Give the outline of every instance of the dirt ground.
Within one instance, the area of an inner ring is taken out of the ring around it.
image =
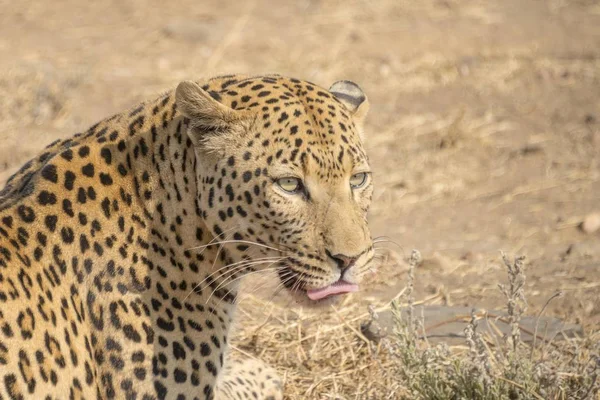
[[[600,231],[586,233],[578,226],[587,216],[600,211],[600,1],[536,0],[472,1],[444,0],[318,1],[168,1],[59,0],[52,2],[0,0],[0,184],[41,147],[59,137],[68,136],[186,79],[235,72],[252,74],[274,72],[306,79],[324,86],[342,78],[358,82],[369,96],[372,108],[367,125],[369,150],[377,186],[370,219],[374,236],[387,236],[391,242],[385,244],[402,260],[416,247],[426,259],[416,273],[417,297],[428,303],[500,308],[505,304],[496,285],[505,278],[499,251],[528,257],[527,290],[530,313],[538,313],[548,298],[559,289],[565,295],[552,301],[545,313],[584,325],[587,331],[600,328]],[[363,297],[392,298],[405,284],[405,262],[387,264]]]

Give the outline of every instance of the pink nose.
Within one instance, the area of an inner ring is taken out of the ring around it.
[[[337,254],[333,255],[329,250],[326,250],[327,255],[337,263],[338,267],[341,271],[343,271],[351,267],[356,263],[357,257],[351,257],[341,254]]]

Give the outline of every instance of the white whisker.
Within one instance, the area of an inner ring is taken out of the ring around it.
[[[214,294],[216,292],[222,287],[226,285],[230,284],[246,276],[251,275],[257,272],[261,272],[266,270],[272,265],[279,262],[286,258],[281,258],[274,261],[269,264],[266,268],[244,274],[233,279],[230,279],[236,274],[231,274],[224,279],[211,293],[206,302],[208,302]],[[253,263],[252,265],[256,265],[268,263],[270,260],[268,261],[262,261]]]
[[[214,277],[216,279],[219,273],[226,269],[229,269],[222,273],[222,275],[229,274],[229,273],[234,274],[240,271],[249,266],[278,259],[282,259],[282,257],[263,257],[265,258],[253,259],[248,259],[237,262],[236,263],[228,264],[207,275],[203,280],[196,284],[192,290],[188,293],[184,299],[186,299],[205,282],[210,279]]]
[[[187,250],[193,250],[202,249],[207,247],[216,245],[221,244],[221,245],[233,243],[238,243],[254,245],[272,250],[281,252],[285,252],[284,250],[278,249],[274,247],[259,243],[251,241],[245,240],[223,240],[225,241],[221,241],[191,248]]]

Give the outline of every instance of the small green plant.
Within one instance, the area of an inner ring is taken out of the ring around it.
[[[501,258],[508,272],[507,284],[498,285],[507,300],[507,318],[511,328],[510,334],[489,344],[478,331],[478,316],[472,312],[470,321],[464,329],[467,352],[457,352],[444,345],[430,346],[424,338],[419,336],[419,329],[422,323],[415,318],[413,292],[415,273],[421,255],[414,250],[409,261],[408,284],[401,302],[408,305],[401,310],[400,301],[393,302],[392,307],[395,325],[394,334],[385,338],[384,344],[395,361],[392,373],[407,386],[407,392],[403,398],[440,400],[447,399],[508,399],[561,399],[597,399],[600,392],[599,372],[600,368],[600,344],[597,333],[584,339],[572,339],[551,343],[536,341],[530,346],[521,340],[520,320],[527,307],[525,292],[525,257],[516,257],[512,262],[504,253]]]

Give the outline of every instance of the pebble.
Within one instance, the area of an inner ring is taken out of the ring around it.
[[[580,229],[587,234],[592,234],[600,229],[600,212],[595,212],[589,214],[585,217],[580,225]]]

